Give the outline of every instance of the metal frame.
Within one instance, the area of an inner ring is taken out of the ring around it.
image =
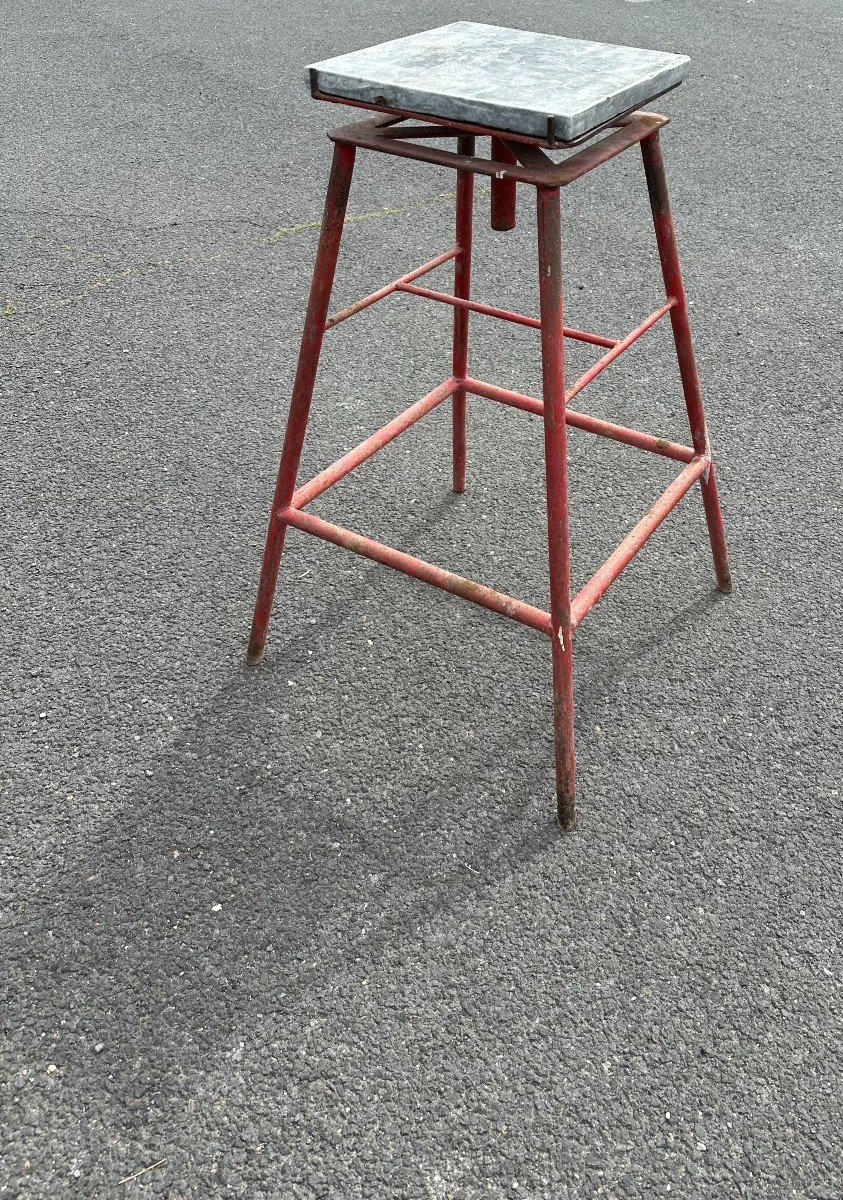
[[[346,126],[329,134],[335,146],[322,227],[269,527],[249,647],[249,660],[262,658],[286,530],[290,525],[546,633],[552,645],[557,812],[563,830],[576,824],[573,686],[573,631],[693,484],[700,482],[719,591],[731,592],[728,558],[658,135],[667,118],[640,111],[614,121],[615,131],[555,164],[538,146],[502,136],[496,131],[438,123],[409,127],[398,124],[411,114],[395,114]],[[453,429],[453,489],[459,493],[465,489],[466,398],[470,393],[542,416],[544,429],[550,595],[550,611],[542,610],[306,512],[307,505],[433,409],[451,399]],[[295,485],[324,333],[395,291],[450,305],[454,309],[452,373],[443,383],[299,489]],[[563,325],[560,189],[637,143],[641,147],[667,301],[620,340]],[[357,147],[456,169],[456,246],[330,317],[328,309]],[[566,435],[570,425],[682,463],[681,472],[598,571],[572,599],[570,582]],[[687,446],[593,417],[568,407],[568,402],[658,322],[670,315],[693,445]],[[534,318],[473,301],[470,294],[474,174],[492,176],[492,225],[510,230],[515,224],[515,184],[528,183],[536,187],[539,261],[539,318]],[[476,380],[468,372],[468,325],[472,311],[541,330],[542,399]],[[565,388],[565,338],[597,345],[606,351],[577,381]],[[415,284],[414,280],[454,260],[454,289],[452,295]],[[491,136],[492,159],[475,156],[476,134]],[[457,152],[424,144],[441,137],[457,137]]]

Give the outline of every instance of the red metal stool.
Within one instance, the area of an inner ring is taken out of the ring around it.
[[[485,94],[483,72],[468,103],[431,84],[428,66],[423,89],[407,85],[407,60],[392,49],[419,42],[426,53],[434,36],[461,42],[447,63],[502,34],[517,41],[513,71],[524,74],[536,42],[568,43],[549,50],[568,55],[569,47],[596,46],[599,52],[626,50],[462,23],[375,48],[402,75],[399,89],[385,69],[376,80],[319,69],[354,61],[352,54],[312,69],[312,91],[318,98],[381,110],[388,114],[333,130],[334,156],[288,422],[272,508],[249,648],[252,663],[262,658],[286,530],[290,525],[540,630],[552,641],[557,810],[562,829],[576,825],[573,713],[573,631],[682,497],[699,480],[720,592],[731,592],[728,558],[658,135],[667,118],[650,112],[622,110],[636,88],[618,83],[614,95],[605,96],[605,78],[596,80],[596,101],[585,111],[548,113],[536,105],[528,114],[500,104],[500,70]],[[450,398],[453,418],[453,490],[465,489],[467,393],[543,416],[550,581],[549,613],[310,514],[305,506],[434,408]],[[395,291],[449,304],[454,308],[452,373],[440,386],[297,490],[295,485],[324,332]],[[667,300],[620,341],[564,326],[561,256],[560,189],[635,145],[641,146]],[[456,246],[329,318],[328,307],[357,147],[426,162],[456,170]],[[572,598],[570,587],[566,439],[567,424],[678,461],[683,469],[599,570]],[[670,315],[693,445],[687,446],[595,418],[569,407],[569,402],[661,318]],[[515,184],[534,185],[537,199],[540,318],[528,317],[469,299],[474,174],[492,178],[492,227],[507,230],[515,224]],[[540,329],[543,381],[541,400],[468,376],[468,324],[471,311]],[[564,338],[600,346],[606,351],[579,379],[565,388]],[[456,267],[453,295],[421,286],[413,281],[452,259]],[[556,163],[542,150],[570,147],[602,131],[602,136]],[[678,83],[668,72],[646,78],[650,97]],[[491,137],[491,158],[475,157],[475,137]],[[457,138],[456,152],[425,144],[444,137]],[[559,129],[573,134],[567,142],[559,141]],[[335,94],[319,91],[326,78]]]

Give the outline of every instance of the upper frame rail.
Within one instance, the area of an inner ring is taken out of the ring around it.
[[[506,142],[516,158],[529,158],[529,162],[501,162],[423,144],[415,130],[411,140],[403,141],[395,128],[396,117],[384,117],[353,123],[331,131],[328,135],[332,141],[474,173],[500,179],[553,188],[565,186],[646,138],[667,123],[667,118],[657,113],[638,111],[624,118],[619,118],[614,132],[603,137],[557,163],[532,144],[525,149],[526,143],[495,130],[478,128],[474,131],[480,135],[495,136]],[[458,136],[455,128],[449,136]]]

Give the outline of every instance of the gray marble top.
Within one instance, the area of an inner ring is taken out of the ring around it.
[[[470,123],[544,139],[548,136],[548,117],[555,139],[568,142],[671,88],[684,79],[690,59],[683,55],[567,38],[462,21],[315,63],[309,69],[312,88],[328,95],[431,116]]]

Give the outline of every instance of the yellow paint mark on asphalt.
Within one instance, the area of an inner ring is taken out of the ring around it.
[[[111,286],[131,276],[145,277],[167,266],[204,266],[226,260],[237,260],[242,252],[242,247],[205,256],[189,254],[129,265],[108,275],[98,277],[74,293],[66,296],[36,301],[24,306],[16,305],[10,297],[1,313],[0,318],[24,317],[31,314],[54,310],[86,300],[95,292]],[[419,208],[455,198],[455,192],[447,191],[420,198],[402,207],[385,207],[367,212],[346,214],[345,224],[354,224],[407,214]],[[285,237],[322,228],[320,220],[310,220],[280,227],[261,237],[247,240],[245,246],[259,249],[271,247]],[[488,194],[490,187],[477,188],[477,195]],[[87,258],[103,258],[98,254],[88,254]],[[70,246],[63,244],[62,250],[72,252]]]

